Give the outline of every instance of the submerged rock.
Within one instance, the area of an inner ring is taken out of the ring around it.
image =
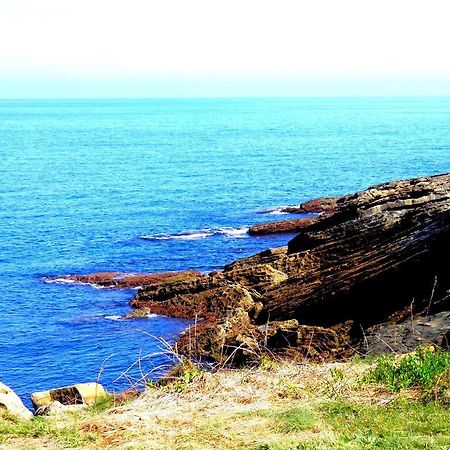
[[[319,221],[324,217],[320,216],[317,216],[315,217],[306,217],[297,219],[276,221],[264,223],[256,225],[250,227],[248,231],[249,235],[263,235],[279,233],[291,233],[302,230],[315,223]]]
[[[11,414],[17,416],[24,419],[29,419],[33,417],[33,413],[26,408],[21,400],[14,391],[4,384],[0,382],[0,416],[3,410]]]
[[[446,261],[450,250],[450,174],[386,183],[330,202],[328,213],[308,225],[285,247],[270,250],[226,265],[223,270],[186,281],[165,280],[142,289],[132,301],[133,308],[147,308],[151,312],[179,317],[194,317],[207,319],[183,335],[179,342],[179,349],[193,356],[223,361],[234,360],[239,363],[266,352],[318,358],[345,355],[359,347],[365,335],[377,325],[405,321],[405,316],[399,313],[412,304],[414,315],[425,309],[434,313],[442,311],[446,303],[442,301],[450,287],[450,267]],[[266,324],[275,332],[263,332],[260,326]]]
[[[188,270],[188,271],[145,274],[110,272],[100,272],[82,275],[64,275],[44,278],[48,282],[72,283],[87,284],[104,288],[127,289],[136,288],[160,282],[167,279],[182,280],[192,279],[202,275],[198,271]]]

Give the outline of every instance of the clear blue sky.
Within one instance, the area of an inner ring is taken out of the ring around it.
[[[307,0],[67,0],[0,0],[0,98],[87,97],[272,96],[337,95],[450,95],[450,60],[448,56],[450,4],[447,0]]]

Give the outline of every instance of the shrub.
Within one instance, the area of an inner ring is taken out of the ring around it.
[[[399,392],[405,389],[412,388],[419,388],[421,391],[425,400],[435,399],[440,400],[445,393],[449,390],[450,384],[450,353],[429,346],[418,350],[413,353],[405,355],[401,357],[390,356],[383,356],[378,359],[375,367],[367,376],[365,381],[381,383],[385,385],[393,392]]]

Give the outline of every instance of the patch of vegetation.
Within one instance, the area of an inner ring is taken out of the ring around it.
[[[279,364],[273,359],[265,355],[261,359],[259,365],[259,369],[266,371],[270,371],[275,370],[279,368]]]
[[[177,372],[173,379],[167,386],[177,392],[182,392],[188,389],[189,386],[195,378],[196,378],[202,373],[200,368],[198,366],[188,359],[184,359],[179,365]]]
[[[292,408],[280,411],[274,410],[265,410],[257,412],[258,416],[273,419],[276,424],[276,431],[283,434],[295,433],[296,432],[308,430],[314,427],[316,420],[315,414],[308,408],[303,407],[301,408]]]
[[[406,449],[430,449],[439,450],[448,449],[450,444],[450,411],[443,406],[435,403],[426,404],[402,400],[398,400],[388,405],[357,405],[344,402],[334,402],[321,406],[321,415],[325,422],[333,428],[338,438],[336,444],[328,448],[401,450]]]
[[[399,392],[405,389],[412,388],[419,388],[423,395],[423,399],[428,401],[432,399],[438,400],[442,400],[445,393],[450,389],[450,353],[439,350],[431,346],[425,348],[416,350],[416,352],[399,357],[389,355],[380,357],[377,361],[375,368],[365,377],[365,381],[370,382],[377,382],[385,385],[393,392]]]
[[[90,408],[94,413],[101,412],[108,410],[115,406],[115,398],[113,394],[108,394],[97,398],[97,399],[94,404],[91,405]]]
[[[70,447],[85,447],[87,444],[96,442],[99,438],[93,433],[89,433],[83,432],[78,428],[67,423],[63,427],[57,425],[52,417],[36,417],[30,420],[24,420],[8,414],[0,415],[0,444],[5,444],[10,440],[15,438],[30,439],[44,439],[55,442],[63,446]]]

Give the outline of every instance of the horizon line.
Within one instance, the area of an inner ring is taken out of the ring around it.
[[[238,95],[234,96],[228,95],[183,96],[101,96],[97,97],[93,96],[85,97],[83,96],[77,97],[0,97],[0,101],[45,101],[52,100],[56,101],[79,100],[211,100],[218,99],[222,100],[227,99],[305,99],[327,99],[364,98],[440,98],[450,97],[450,93],[446,94],[391,94],[379,95],[375,94],[333,95],[250,95],[246,96]]]

